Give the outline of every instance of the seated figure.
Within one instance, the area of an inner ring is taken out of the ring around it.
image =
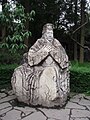
[[[29,105],[39,105],[47,107],[53,107],[58,106],[62,107],[65,104],[70,91],[69,80],[69,64],[68,57],[64,49],[58,40],[54,38],[53,33],[53,25],[49,23],[43,26],[42,37],[36,41],[36,42],[29,50],[24,56],[24,59],[22,65],[15,69],[12,77],[11,84],[12,82],[12,87],[16,95],[18,100],[22,102],[26,103]]]

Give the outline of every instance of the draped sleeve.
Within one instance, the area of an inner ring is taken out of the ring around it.
[[[63,47],[57,39],[54,39],[54,44],[53,42],[54,50],[53,49],[50,53],[54,60],[59,64],[62,69],[63,69],[69,66],[68,57],[66,53],[64,48]]]
[[[46,49],[46,44],[44,40],[42,39],[38,39],[34,45],[29,49],[28,56],[28,62],[30,66],[33,66],[38,64],[44,59],[48,56],[48,51]]]

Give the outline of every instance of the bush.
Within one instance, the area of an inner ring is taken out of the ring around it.
[[[90,66],[89,68],[90,64],[90,63],[80,64],[76,63],[72,63],[72,65],[70,71],[70,82],[71,92],[77,92],[79,93],[88,92],[86,93],[90,92]],[[6,88],[4,87],[10,85],[11,81],[11,77],[15,68],[19,65],[17,64],[13,64],[9,65],[1,65],[0,68],[0,89],[2,88]]]
[[[78,63],[72,63],[72,65],[70,71],[71,71],[70,74],[70,81],[71,91],[74,92],[79,92],[80,93],[85,92],[89,92],[90,90],[90,63],[86,63],[82,64]]]
[[[10,85],[11,81],[11,78],[15,68],[19,65],[16,64],[12,64],[14,65],[0,65],[0,90],[1,88],[5,88],[5,87]]]
[[[18,52],[20,53],[9,53],[11,52],[4,50],[6,51],[1,51],[0,56],[0,64],[17,64],[15,63],[19,64],[22,59],[22,58],[23,54],[22,56],[23,53]]]

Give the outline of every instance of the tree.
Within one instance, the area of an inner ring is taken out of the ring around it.
[[[81,25],[83,25],[85,21],[85,1],[83,0],[81,0]],[[85,43],[85,37],[84,39],[85,35],[85,29],[84,25],[81,29],[80,43],[83,47]],[[84,61],[84,50],[81,46],[80,48],[80,63],[83,63]]]
[[[6,33],[6,27],[4,26],[2,26],[2,38],[4,43],[4,39],[3,38],[5,37]],[[4,6],[7,2],[7,0],[3,0],[2,3],[2,11],[3,11],[5,6]]]
[[[75,18],[74,23],[75,25],[75,29],[77,29],[77,21],[78,23],[77,13],[78,9],[77,11],[78,5],[77,7],[78,0],[75,0]],[[77,61],[78,60],[77,55],[77,43],[74,42],[74,60]],[[77,33],[75,33],[74,37],[77,42]]]
[[[1,48],[4,47],[8,48],[12,53],[12,51],[15,52],[16,50],[23,49],[26,47],[28,47],[24,44],[24,40],[30,36],[31,36],[31,32],[30,31],[25,29],[25,24],[28,19],[29,21],[33,20],[33,17],[32,16],[36,14],[34,13],[36,12],[32,11],[29,13],[25,13],[24,7],[21,5],[17,3],[16,2],[16,6],[13,8],[12,4],[8,3],[6,4],[4,4],[4,8],[0,15],[0,23],[4,26],[6,27],[6,32],[8,33],[4,36],[3,40],[4,38],[4,43],[2,40],[1,47]]]

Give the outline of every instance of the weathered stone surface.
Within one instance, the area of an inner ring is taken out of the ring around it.
[[[87,118],[70,118],[70,120],[90,120]]]
[[[86,99],[90,101],[90,96],[85,96]]]
[[[85,106],[87,107],[90,112],[90,105]]]
[[[8,91],[9,96],[10,95],[14,95],[14,91],[13,90],[9,90],[11,91]]]
[[[2,115],[4,114],[11,110],[12,109],[12,105],[11,107],[3,108],[5,109],[0,110],[0,115],[4,116]]]
[[[8,96],[4,98],[1,99],[0,102],[1,103],[9,101],[15,99],[17,97],[14,95],[10,96]]]
[[[90,111],[86,110],[77,110],[73,109],[72,112],[71,118],[72,117],[83,117],[81,118],[86,117],[90,117]]]
[[[85,94],[78,94],[72,97],[75,99],[80,99],[85,97]]]
[[[86,109],[86,108],[82,106],[77,104],[77,103],[68,102],[65,108],[70,108],[74,109],[72,108],[77,109]]]
[[[69,64],[68,57],[64,49],[57,39],[56,41],[56,39],[53,36],[53,29],[52,24],[46,24],[43,29],[43,34],[41,38],[37,40],[35,44],[30,48],[28,54],[26,53],[24,56],[23,64],[17,68],[15,70],[12,77],[12,86],[15,93],[19,101],[26,103],[30,105],[40,105],[48,107],[53,107],[58,106],[62,107],[65,103],[69,94],[70,89],[69,84]]]
[[[62,120],[69,120],[69,118],[70,110],[68,109],[62,109],[58,110],[54,109],[41,109],[39,110],[43,111],[48,118],[56,119],[57,120],[57,119]]]
[[[21,120],[46,120],[46,117],[40,112],[36,112],[32,114],[31,115],[24,118]]]
[[[89,100],[81,99],[79,103],[81,105],[90,105],[90,101]]]
[[[7,96],[6,95],[5,93],[0,93],[0,99]]]
[[[11,104],[7,102],[5,103],[0,104],[0,110],[11,106]]]
[[[25,116],[31,113],[35,112],[37,111],[33,108],[27,107],[14,107],[15,110],[18,110],[23,112],[24,113],[24,117]]]
[[[76,119],[72,119],[75,120],[90,120],[87,118],[74,118]]]
[[[21,119],[21,115],[20,117],[21,113],[21,112],[16,110],[12,110],[8,112],[7,112],[5,116],[0,118],[3,120],[17,120]]]

